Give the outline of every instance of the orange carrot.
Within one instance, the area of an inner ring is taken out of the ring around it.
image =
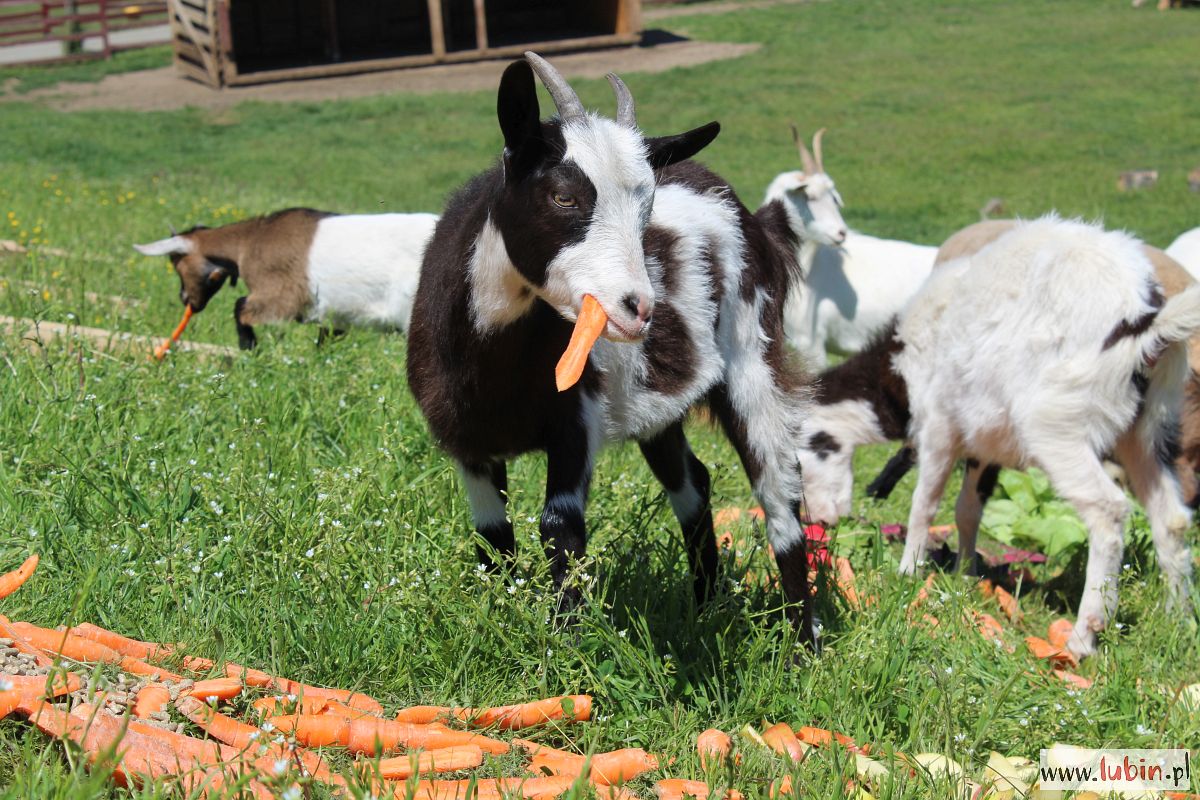
[[[1001,623],[992,616],[988,614],[980,612],[974,612],[973,615],[976,626],[982,636],[990,642],[999,640],[1003,642],[1003,637],[1004,629]]]
[[[1025,641],[1030,651],[1036,658],[1048,660],[1053,664],[1073,667],[1078,666],[1078,659],[1068,650],[1055,646],[1044,640],[1030,635]]]
[[[26,695],[20,690],[16,689],[10,689],[6,690],[0,690],[0,720],[18,708],[22,701],[26,699]]]
[[[472,732],[452,730],[440,725],[422,725],[400,722],[369,716],[351,720],[343,720],[350,725],[346,745],[351,752],[361,752],[371,755],[403,746],[412,749],[437,749],[454,746],[475,745],[489,753],[500,754],[508,752],[510,748],[507,743]]]
[[[1047,637],[1050,644],[1060,648],[1065,648],[1074,630],[1074,625],[1070,620],[1063,618],[1056,621],[1050,624]]]
[[[192,686],[180,693],[195,697],[207,702],[211,696],[221,700],[228,700],[240,694],[243,688],[243,684],[239,680],[228,678],[213,679],[197,681]]]
[[[1001,587],[996,586],[994,590],[995,598],[1000,607],[1011,622],[1019,622],[1022,616],[1016,599],[1011,594]]]
[[[601,785],[609,785],[623,783],[651,770],[659,769],[659,761],[657,757],[640,748],[625,748],[619,750],[592,755],[589,777],[592,781]]]
[[[308,774],[328,781],[329,773],[318,754],[299,749],[292,751],[285,747],[267,742],[269,738],[261,729],[224,715],[194,697],[179,697],[174,705],[182,714],[216,740],[240,750],[247,750],[258,745],[266,745],[269,753],[279,756],[298,758]]]
[[[1063,669],[1056,668],[1052,671],[1057,677],[1078,688],[1083,689],[1087,689],[1092,687],[1094,683],[1092,680]]]
[[[851,609],[858,611],[861,607],[861,602],[856,589],[856,576],[848,559],[841,556],[834,558],[836,573],[836,582],[839,590]]]
[[[786,723],[778,723],[767,728],[761,735],[763,741],[772,749],[778,753],[788,756],[792,761],[799,761],[804,757],[805,747]]]
[[[418,782],[413,796],[414,800],[465,800],[473,783],[476,800],[500,800],[504,796],[515,795],[534,800],[552,800],[569,790],[576,779],[566,775],[540,778],[512,778],[465,780],[426,780]],[[408,797],[407,786],[396,792],[396,798]]]
[[[265,672],[241,666],[230,662],[225,662],[225,673],[227,677],[238,679],[248,686],[263,688],[268,686],[273,682],[273,677]],[[209,669],[213,668],[210,661]]]
[[[477,746],[468,745],[421,752],[379,761],[379,774],[386,779],[406,779],[415,774],[434,772],[451,772],[480,766],[483,761],[483,751]]]
[[[0,599],[6,597],[14,592],[22,586],[34,572],[39,562],[39,557],[36,553],[26,559],[16,570],[0,576]]]
[[[83,683],[81,676],[77,673],[56,671],[46,675],[18,675],[0,674],[0,684],[6,683],[11,684],[11,688],[21,694],[36,697],[59,696],[76,691],[82,687]]]
[[[550,748],[543,748],[533,755],[531,770],[536,774],[565,775],[578,776],[586,773],[593,783],[604,786],[623,783],[645,772],[658,768],[658,759],[641,748],[629,748],[587,756],[557,751]]]
[[[162,360],[175,342],[178,341],[189,322],[194,312],[190,304],[185,307],[183,316],[180,322],[171,334],[170,338],[158,345],[154,350],[154,358],[158,360]]]
[[[23,640],[42,650],[53,652],[70,659],[83,662],[116,664],[127,672],[152,676],[178,681],[182,678],[161,668],[156,667],[129,656],[124,656],[109,647],[67,632],[40,628],[24,622],[15,622],[7,627]]]
[[[318,713],[325,714],[336,715],[352,719],[368,716],[374,717],[379,716],[361,709],[352,707],[333,699],[327,699],[323,701],[323,708]]]
[[[795,734],[799,741],[812,746],[827,747],[836,741],[848,749],[856,751],[860,749],[852,738],[840,733],[814,727],[805,726],[796,729]]]
[[[527,727],[554,720],[567,719],[586,721],[590,719],[592,699],[589,695],[574,695],[552,698],[526,703],[482,709],[475,713],[469,721],[472,726],[483,727],[495,724],[504,729],[512,730]],[[570,714],[564,709],[564,705],[569,705],[571,709]]]
[[[167,687],[157,684],[149,684],[138,691],[132,712],[135,717],[142,718],[148,718],[154,713],[163,711],[170,701],[170,693]]]
[[[294,734],[297,741],[304,745],[315,747],[334,745],[347,745],[349,738],[351,721],[342,717],[334,716],[302,714],[294,714],[271,717],[268,721],[281,732]]]
[[[320,714],[324,712],[328,702],[325,698],[301,696],[292,701],[280,696],[272,696],[258,699],[252,702],[251,707],[259,716],[272,716],[294,714]]]
[[[164,657],[167,653],[167,649],[160,645],[148,642],[132,639],[89,623],[82,623],[71,628],[69,633],[102,644],[121,654],[144,660],[154,659]]]
[[[354,708],[376,714],[382,713],[382,705],[375,699],[363,694],[347,690],[317,687],[284,678],[272,677],[270,681],[270,686],[285,694],[318,698],[333,699]],[[247,681],[251,685],[257,685]]]
[[[710,763],[722,763],[729,758],[732,747],[732,740],[730,736],[722,731],[710,728],[698,735],[697,746],[702,767],[707,768]]]
[[[450,707],[436,706],[415,706],[400,710],[395,717],[396,721],[420,724],[429,724],[443,718],[453,718],[457,716],[456,710]]]
[[[562,392],[574,386],[581,377],[586,366],[591,349],[606,327],[608,320],[607,315],[597,300],[591,295],[585,294],[582,299],[582,303],[570,341],[555,369],[556,384],[558,391]]]
[[[544,755],[557,758],[566,759],[580,757],[580,754],[554,748],[521,738],[515,738],[511,740],[511,744],[527,751],[531,756]]]
[[[681,800],[685,797],[693,797],[699,800],[706,800],[710,795],[710,791],[706,783],[702,781],[669,778],[658,781],[654,784],[654,792],[660,800]],[[725,796],[726,800],[742,800],[742,794],[736,790],[728,789]]]

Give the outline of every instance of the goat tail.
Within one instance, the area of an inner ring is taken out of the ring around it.
[[[1138,342],[1144,362],[1153,363],[1166,347],[1177,342],[1184,342],[1200,331],[1200,285],[1193,285],[1186,290],[1170,298],[1156,316],[1151,324],[1139,337]]]

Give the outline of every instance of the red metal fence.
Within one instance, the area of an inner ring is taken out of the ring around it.
[[[0,63],[34,63],[110,56],[114,51],[170,42],[167,0],[0,0]],[[126,33],[148,28],[140,35]],[[158,36],[155,28],[162,29]]]

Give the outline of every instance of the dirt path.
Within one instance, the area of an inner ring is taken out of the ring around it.
[[[0,101],[37,101],[63,111],[114,109],[142,111],[174,110],[189,107],[222,110],[246,101],[278,102],[319,101],[360,97],[389,93],[430,93],[493,90],[507,61],[495,60],[296,81],[214,90],[178,75],[171,67],[108,76],[98,83],[64,83],[20,95],[10,94],[0,95]],[[659,38],[669,39],[656,44],[555,55],[554,64],[568,77],[598,78],[611,71],[625,73],[656,72],[742,56],[759,49],[760,44],[730,43],[683,40],[659,33]]]

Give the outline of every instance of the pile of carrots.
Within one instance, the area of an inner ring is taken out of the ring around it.
[[[593,698],[579,694],[490,708],[414,706],[387,717],[380,702],[359,692],[313,686],[243,666],[182,655],[177,646],[141,641],[84,622],[69,629],[48,629],[0,616],[0,636],[46,675],[0,675],[0,717],[19,714],[49,735],[73,741],[83,749],[93,767],[109,768],[114,781],[127,786],[164,778],[206,796],[236,789],[265,800],[317,780],[343,792],[366,785],[376,796],[423,800],[499,800],[507,796],[552,800],[578,784],[590,785],[603,800],[637,800],[623,783],[664,766],[664,759],[637,747],[589,754],[556,749],[527,739],[502,740],[488,733],[591,720]],[[797,763],[813,748],[841,747],[855,755],[860,772],[884,768],[869,758],[870,747],[829,729],[775,723],[758,732],[747,724],[741,737]],[[72,707],[55,699],[82,695],[88,673],[71,670],[75,664],[107,664],[140,681],[120,717],[105,709],[111,698],[96,690]],[[1028,636],[1027,645],[1035,657],[1050,660],[1055,675],[1081,689],[1092,682],[1065,669],[1076,664],[1066,647],[1073,625],[1066,619],[1051,624],[1046,640]],[[488,757],[510,753],[515,747],[528,755],[527,775],[503,778],[436,779],[427,776],[476,770]],[[730,734],[711,728],[696,739],[700,761],[705,770],[738,763]],[[710,799],[710,788],[704,781],[664,777],[653,785],[658,800]],[[1013,595],[984,581],[980,587],[1011,623],[1021,622],[1021,612]],[[0,599],[19,589],[33,574],[39,561],[35,554],[13,572],[0,576]],[[1004,644],[1005,626],[987,612],[966,612],[984,637]],[[851,608],[861,607],[852,573],[834,562],[835,577]],[[328,747],[358,757],[350,777],[330,767]],[[173,657],[188,673],[218,673],[218,677],[193,680],[165,669],[160,662]],[[792,795],[792,785],[787,777],[769,787],[772,798]],[[932,575],[909,609],[919,612],[934,588]],[[173,714],[203,733],[204,738],[182,734],[183,724],[171,722]],[[224,702],[235,701],[252,719],[239,719]],[[741,800],[742,794],[729,787],[723,800]],[[926,612],[924,622],[936,627],[939,621]],[[827,551],[814,552],[814,559],[830,559]]]
[[[123,785],[139,785],[155,779],[172,779],[187,791],[215,794],[237,787],[255,797],[272,798],[292,786],[317,781],[342,789],[365,783],[376,795],[441,800],[471,797],[495,800],[506,794],[550,800],[580,781],[592,782],[608,800],[629,800],[620,783],[657,767],[657,758],[641,750],[629,749],[587,756],[560,751],[518,739],[513,743],[531,752],[530,777],[454,780],[417,779],[423,775],[471,770],[483,765],[486,756],[508,753],[513,745],[478,731],[483,728],[514,731],[547,724],[590,720],[593,699],[583,694],[482,709],[428,706],[403,709],[393,718],[385,717],[379,701],[358,692],[312,686],[232,663],[223,664],[224,676],[194,681],[154,663],[175,655],[177,647],[132,639],[87,623],[65,630],[48,629],[0,616],[0,636],[49,675],[0,675],[0,717],[19,714],[49,735],[73,741],[83,749],[93,765],[110,768],[113,779]],[[97,691],[73,708],[55,700],[77,692],[86,684],[86,672],[72,671],[72,666],[105,664],[141,678],[141,686],[120,717],[106,710],[107,692]],[[340,747],[350,754],[364,756],[351,779],[331,770],[324,747]],[[19,589],[35,571],[39,559],[34,555],[13,572],[0,576],[0,599]],[[254,723],[221,712],[221,704],[257,690],[271,693],[247,704]],[[198,738],[163,727],[173,710],[208,737]],[[184,670],[211,673],[218,665],[204,658],[180,657]]]

